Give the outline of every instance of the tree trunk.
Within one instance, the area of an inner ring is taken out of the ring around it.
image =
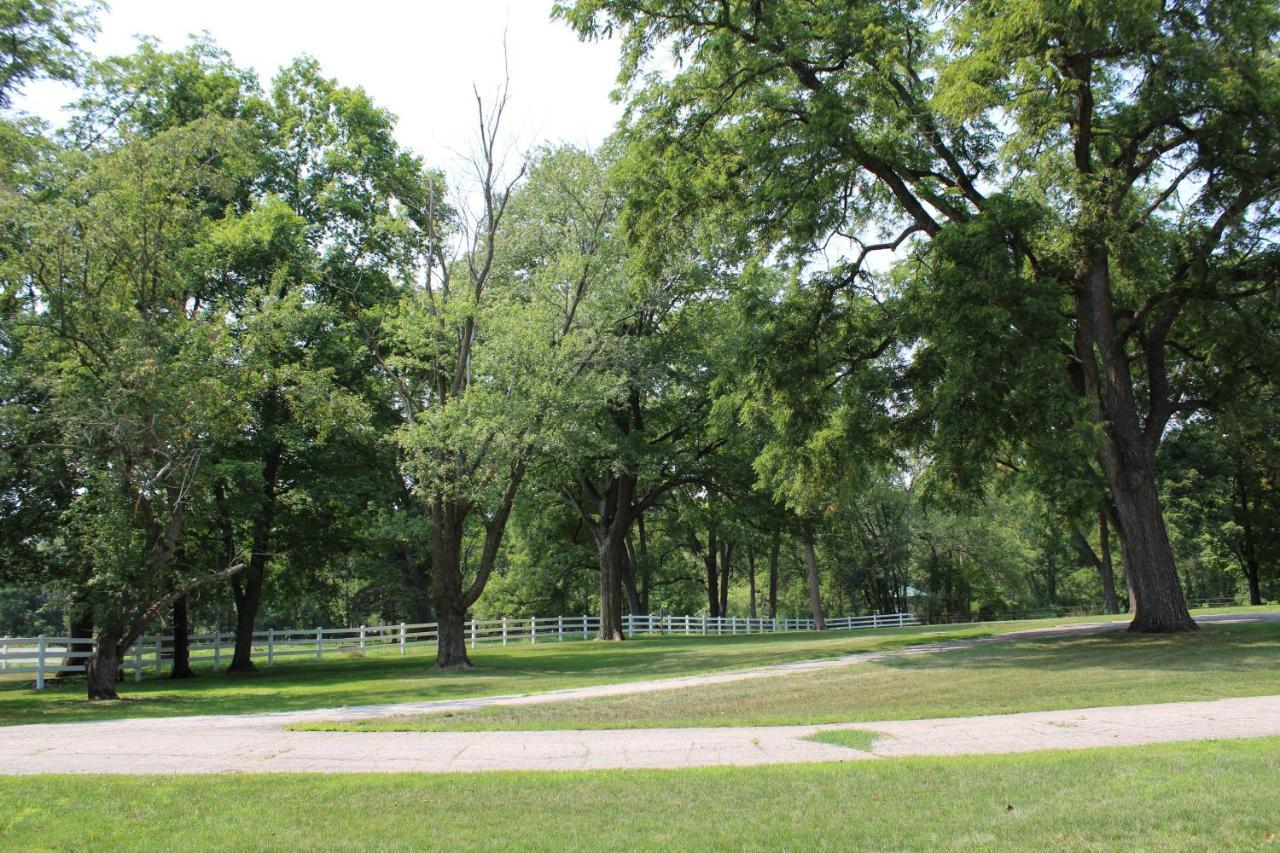
[[[236,611],[236,621],[233,658],[226,671],[230,674],[246,674],[255,672],[256,668],[252,661],[253,634],[262,594],[264,566],[258,561],[258,554],[256,550],[244,575],[233,579],[231,583]]]
[[[826,630],[821,599],[819,570],[816,557],[813,535],[811,531],[806,531],[804,535],[804,553],[808,571],[808,587],[811,611],[815,630]]]
[[[1095,408],[1095,415],[1103,427],[1106,443],[1098,457],[1120,522],[1131,591],[1137,607],[1128,630],[1138,632],[1165,633],[1196,630],[1197,626],[1187,610],[1162,513],[1154,471],[1155,448],[1169,413],[1165,375],[1153,375],[1150,381],[1156,385],[1146,424],[1141,423],[1130,368],[1130,359],[1117,332],[1117,321],[1111,296],[1107,247],[1100,245],[1091,248],[1082,267],[1076,293],[1075,368],[1081,372],[1080,384]],[[1158,340],[1145,346],[1163,347]]]
[[[432,516],[432,576],[438,635],[436,670],[472,669],[466,646],[466,619],[468,606],[465,600],[461,562],[463,536],[466,512],[452,503],[437,500]]]
[[[86,671],[87,677],[87,697],[90,701],[97,700],[115,700],[119,698],[115,688],[120,665],[119,639],[113,632],[103,631],[99,633],[95,650],[88,663]]]
[[[638,615],[644,612],[641,608],[641,604],[636,582],[635,565],[627,538],[624,538],[624,557],[621,569],[624,588],[627,599],[628,612]]]
[[[1260,585],[1260,562],[1258,558],[1254,535],[1252,512],[1250,505],[1243,456],[1241,452],[1237,455],[1236,474],[1236,490],[1239,503],[1239,513],[1238,522],[1242,530],[1242,563],[1247,581],[1250,605],[1257,606],[1262,604]]]
[[[728,601],[729,585],[731,572],[733,547],[732,543],[722,541],[721,545],[720,566],[719,613],[721,617],[728,617]]]
[[[1105,509],[1099,509],[1098,516],[1099,536],[1100,540],[1098,565],[1104,596],[1104,612],[1108,614],[1117,614],[1119,610],[1116,592],[1114,569],[1110,541],[1110,533]]]
[[[718,557],[719,553],[716,532],[714,526],[708,531],[708,540],[704,557],[704,563],[706,578],[706,588],[708,596],[709,618],[718,618],[723,615],[720,610]]]
[[[622,579],[626,558],[624,530],[616,523],[603,528],[597,535],[598,554],[600,569],[600,624],[598,640],[619,641],[625,639],[622,617]]]
[[[1117,465],[1113,494],[1124,534],[1124,549],[1131,596],[1136,609],[1129,627],[1132,632],[1167,633],[1196,630],[1197,626],[1188,611],[1177,573],[1155,485],[1154,473],[1149,466]]]
[[[777,618],[777,606],[779,571],[780,536],[775,532],[772,538],[769,557],[769,575],[768,608],[769,619],[773,620]]]
[[[93,650],[94,619],[92,607],[83,601],[74,605],[73,616],[70,623],[70,637],[72,641],[68,646],[67,654],[60,663],[60,668],[77,667],[76,671],[60,671],[55,677],[59,678],[77,676],[85,672]]]
[[[195,675],[190,666],[189,629],[188,606],[187,596],[183,595],[174,601],[173,606],[172,630],[174,639],[172,654],[171,679],[177,679],[193,678]]]
[[[642,612],[646,614],[650,612],[650,600],[652,568],[648,559],[648,543],[645,522],[645,513],[640,513],[635,521],[638,529],[638,571],[640,578],[640,596]]]

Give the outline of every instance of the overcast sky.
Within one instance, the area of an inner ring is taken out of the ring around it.
[[[512,82],[508,129],[523,148],[539,142],[567,142],[594,147],[610,132],[621,110],[608,99],[616,78],[618,50],[616,42],[582,44],[564,23],[549,20],[551,0],[364,0],[358,3],[316,0],[113,0],[92,49],[98,55],[128,53],[138,34],[155,35],[167,49],[184,46],[189,34],[206,31],[241,64],[255,68],[265,85],[278,68],[304,52],[317,58],[327,75],[346,85],[363,86],[378,104],[399,115],[399,139],[433,164],[450,166],[455,152],[468,150],[473,136],[474,84],[488,97],[503,78],[503,41],[505,33]],[[60,105],[69,99],[69,89],[51,83],[31,86],[21,106],[56,122]]]

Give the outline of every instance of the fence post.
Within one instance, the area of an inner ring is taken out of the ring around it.
[[[141,655],[141,643],[140,640],[134,644],[134,682],[140,682],[142,678]]]
[[[537,630],[537,616],[530,616],[530,630],[531,644],[536,644]]]
[[[701,633],[704,637],[707,633],[707,618],[704,614],[701,618]]]
[[[582,618],[582,628],[583,640],[589,639],[589,615],[584,614]]]
[[[506,647],[508,640],[508,636],[507,617],[503,616],[501,622],[502,645]]]
[[[400,648],[400,652],[402,656],[406,654],[406,624],[402,622],[400,625],[399,644]]]
[[[687,637],[690,633],[690,616],[687,614],[684,618],[685,623],[684,628],[684,632]]]
[[[558,636],[558,640],[562,642],[564,639],[564,619],[563,614],[558,616],[557,624]]]
[[[900,611],[897,615],[898,627],[903,627],[905,623],[904,622],[904,618],[905,614]]]
[[[36,673],[36,690],[43,690],[45,686],[45,673],[47,642],[45,634],[40,634],[38,638],[37,668]]]
[[[316,630],[316,660],[322,660],[323,636],[323,627],[318,626]]]
[[[274,628],[268,628],[267,649],[267,661],[268,665],[273,665],[274,661]]]
[[[471,643],[472,649],[475,649],[477,644],[477,632],[476,619],[470,620],[471,634]],[[437,639],[439,629],[437,624]]]
[[[154,652],[155,664],[155,673],[158,678],[161,672],[161,667],[163,640],[163,635],[157,634],[155,638],[155,648]]]
[[[879,616],[878,612],[873,612],[872,617],[872,628],[874,629],[879,628]]]
[[[220,665],[220,655],[221,651],[220,646],[220,628],[216,626],[214,634],[214,661],[213,665],[216,672]]]

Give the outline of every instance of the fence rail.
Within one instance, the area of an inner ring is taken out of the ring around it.
[[[253,633],[253,654],[269,666],[281,658],[305,655],[321,661],[326,654],[363,654],[378,649],[406,654],[409,646],[437,642],[437,623],[399,624],[351,628],[269,629]],[[88,639],[43,635],[23,638],[0,637],[0,674],[33,673],[37,690],[42,690],[48,677],[67,672],[82,672],[91,652]],[[623,622],[628,636],[666,635],[709,636],[805,631],[814,629],[812,618],[781,619],[660,615],[626,615]],[[583,615],[472,620],[466,623],[467,639],[472,648],[482,644],[557,642],[588,639],[600,629],[598,616]],[[122,660],[122,669],[131,671],[136,682],[148,668],[158,675],[173,652],[173,635],[151,635],[140,638]],[[233,632],[219,631],[189,636],[190,661],[211,664],[216,670],[232,657],[235,637]],[[911,626],[921,624],[910,612],[826,619],[828,630],[853,630]]]

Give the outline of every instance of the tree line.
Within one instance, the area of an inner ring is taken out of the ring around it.
[[[596,151],[554,144],[521,153],[505,143],[506,89],[476,101],[470,162],[447,172],[396,141],[395,117],[303,56],[264,83],[205,37],[172,52],[145,38],[131,55],[89,62],[78,47],[94,30],[94,10],[55,0],[10,0],[0,18],[0,449],[0,628],[53,626],[95,646],[87,668],[89,698],[112,698],[121,656],[141,633],[164,624],[184,639],[196,624],[235,627],[231,673],[252,672],[252,631],[265,625],[437,621],[439,669],[470,666],[463,627],[469,615],[598,611],[601,640],[623,639],[624,612],[778,613],[917,609],[933,620],[1068,606],[1130,611],[1134,631],[1191,631],[1188,599],[1273,597],[1280,546],[1276,206],[1280,191],[1274,3],[1009,5],[582,0],[553,10],[584,37],[619,36],[626,119]],[[78,92],[64,126],[53,129],[12,107],[24,83],[43,77],[75,81]],[[180,642],[173,674],[191,674]]]

